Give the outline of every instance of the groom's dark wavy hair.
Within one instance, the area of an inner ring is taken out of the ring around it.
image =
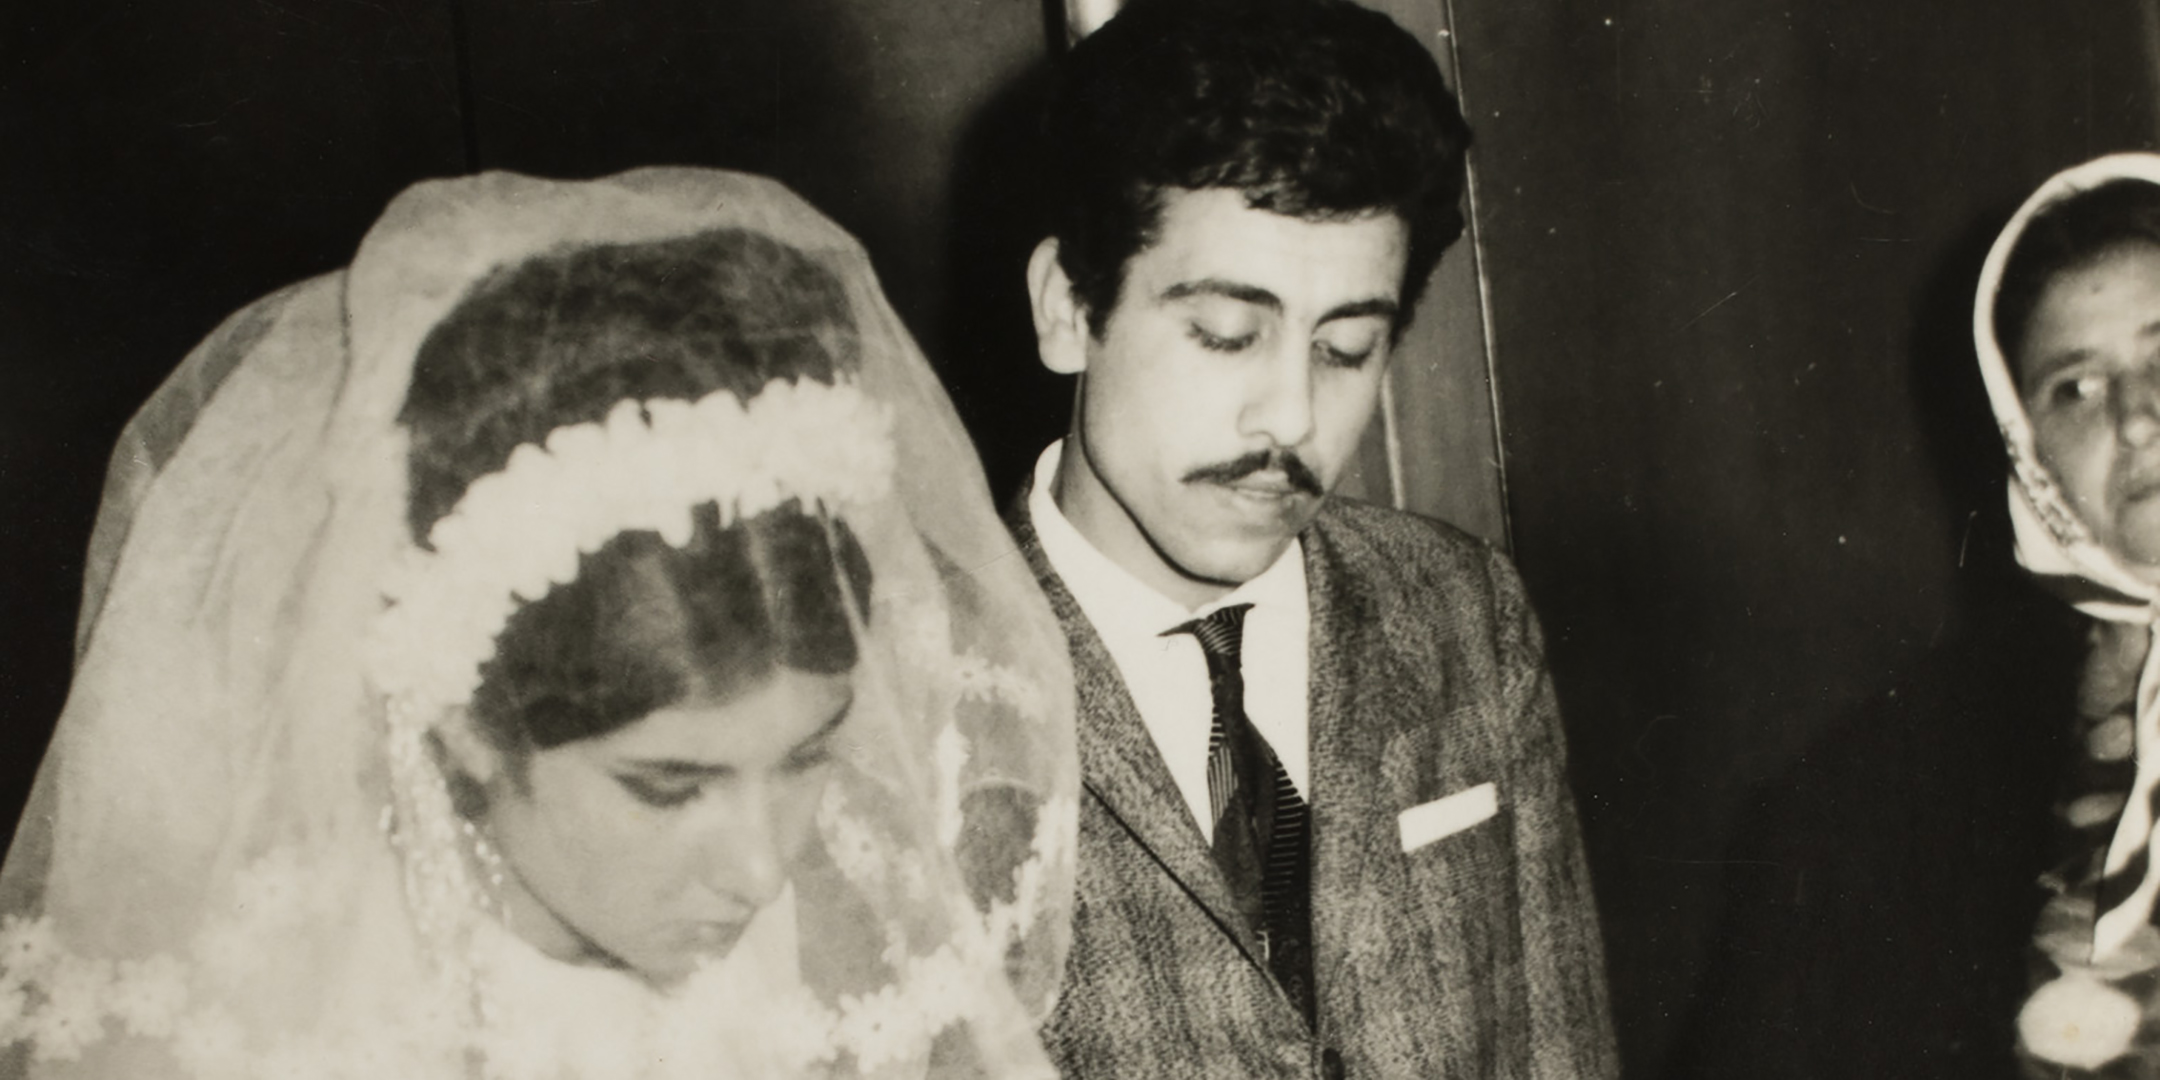
[[[1346,0],[1134,0],[1063,59],[1043,120],[1048,229],[1059,240],[1059,262],[1099,337],[1119,299],[1128,262],[1158,239],[1165,194],[1171,190],[1238,190],[1249,207],[1311,221],[1349,220],[1380,212],[1397,215],[1408,228],[1408,253],[1402,290],[1406,316],[1444,250],[1461,235],[1465,224],[1460,208],[1471,132],[1427,48],[1387,16]]]
[[[453,508],[473,481],[503,468],[513,450],[562,426],[599,421],[621,400],[693,400],[720,389],[747,400],[776,378],[828,382],[859,366],[859,348],[846,292],[832,273],[799,252],[753,232],[719,230],[663,242],[562,249],[499,270],[478,282],[421,344],[400,422],[410,431],[408,522],[417,543]],[[715,503],[695,507],[692,540],[678,549],[650,531],[625,531],[580,561],[576,579],[517,609],[503,628],[470,708],[483,734],[518,762],[527,753],[618,730],[654,711],[690,700],[725,700],[756,687],[782,667],[823,675],[850,671],[858,659],[849,613],[868,610],[868,558],[844,523],[791,504],[722,528]]]

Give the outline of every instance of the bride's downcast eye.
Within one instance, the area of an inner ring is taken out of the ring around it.
[[[630,774],[618,774],[617,781],[638,800],[652,807],[664,809],[680,807],[696,799],[703,792],[703,780],[678,781],[658,781]]]

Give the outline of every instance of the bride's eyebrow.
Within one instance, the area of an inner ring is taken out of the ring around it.
[[[849,699],[816,731],[799,742],[790,750],[790,756],[813,752],[829,741],[835,732],[845,721],[851,713],[854,703],[854,696],[850,694]]]
[[[2033,392],[2042,384],[2059,372],[2090,360],[2097,356],[2093,349],[2080,347],[2044,354],[2034,359],[2025,372],[2022,381],[2021,392],[2029,394]]]

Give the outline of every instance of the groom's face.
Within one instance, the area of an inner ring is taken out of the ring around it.
[[[1400,218],[1386,212],[1318,222],[1251,208],[1235,189],[1166,191],[1155,241],[1128,260],[1120,296],[1098,336],[1077,320],[1062,340],[1044,339],[1045,362],[1082,372],[1072,440],[1068,442],[1056,494],[1066,516],[1102,552],[1176,601],[1202,603],[1266,570],[1313,517],[1350,462],[1375,409],[1401,307],[1408,232]]]

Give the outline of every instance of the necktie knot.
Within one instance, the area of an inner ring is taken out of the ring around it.
[[[1236,662],[1240,657],[1243,620],[1253,605],[1239,604],[1220,608],[1206,616],[1192,620],[1165,632],[1165,636],[1180,633],[1190,633],[1198,640],[1205,654],[1212,660]]]

